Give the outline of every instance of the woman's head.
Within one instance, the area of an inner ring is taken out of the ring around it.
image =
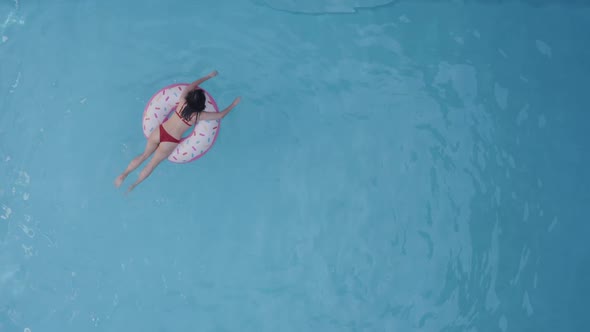
[[[206,97],[204,91],[201,89],[196,89],[187,93],[186,98],[186,105],[182,110],[181,115],[185,120],[190,121],[191,118],[196,112],[197,116],[205,109]]]

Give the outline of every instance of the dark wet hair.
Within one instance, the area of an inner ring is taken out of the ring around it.
[[[192,115],[196,113],[198,117],[201,112],[205,110],[206,97],[204,91],[201,89],[196,89],[187,93],[186,98],[186,103],[184,107],[180,112],[180,114],[186,121],[190,121]]]

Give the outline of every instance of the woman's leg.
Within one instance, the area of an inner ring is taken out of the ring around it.
[[[133,159],[130,163],[125,171],[116,178],[115,182],[115,186],[118,188],[129,174],[142,164],[157,148],[160,142],[159,127],[151,133],[148,139],[144,152]]]
[[[146,166],[142,169],[136,182],[130,186],[127,192],[132,191],[135,187],[149,176],[152,172],[159,164],[163,160],[168,158],[169,156],[174,150],[179,143],[162,142],[155,151],[154,156]]]

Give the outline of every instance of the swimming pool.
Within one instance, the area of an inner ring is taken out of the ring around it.
[[[587,211],[589,200],[587,132],[590,10],[580,2],[473,2],[309,1],[263,0],[249,1],[80,1],[4,1],[0,3],[0,168],[0,331],[17,331],[353,331],[588,331],[589,260]],[[243,102],[223,121],[217,143],[201,160],[185,165],[164,163],[128,197],[113,187],[113,179],[145,145],[141,127],[141,111],[153,93],[167,84],[190,81],[215,69],[220,75],[204,84],[223,108],[240,94]]]

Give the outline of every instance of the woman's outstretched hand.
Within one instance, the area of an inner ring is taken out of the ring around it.
[[[189,85],[187,89],[185,89],[181,98],[182,99],[186,97],[186,93],[195,89],[203,83],[212,78],[216,76],[217,76],[218,72],[215,70],[203,77],[195,81]]]
[[[209,78],[212,78],[218,75],[218,74],[217,70],[212,71],[207,77]]]

